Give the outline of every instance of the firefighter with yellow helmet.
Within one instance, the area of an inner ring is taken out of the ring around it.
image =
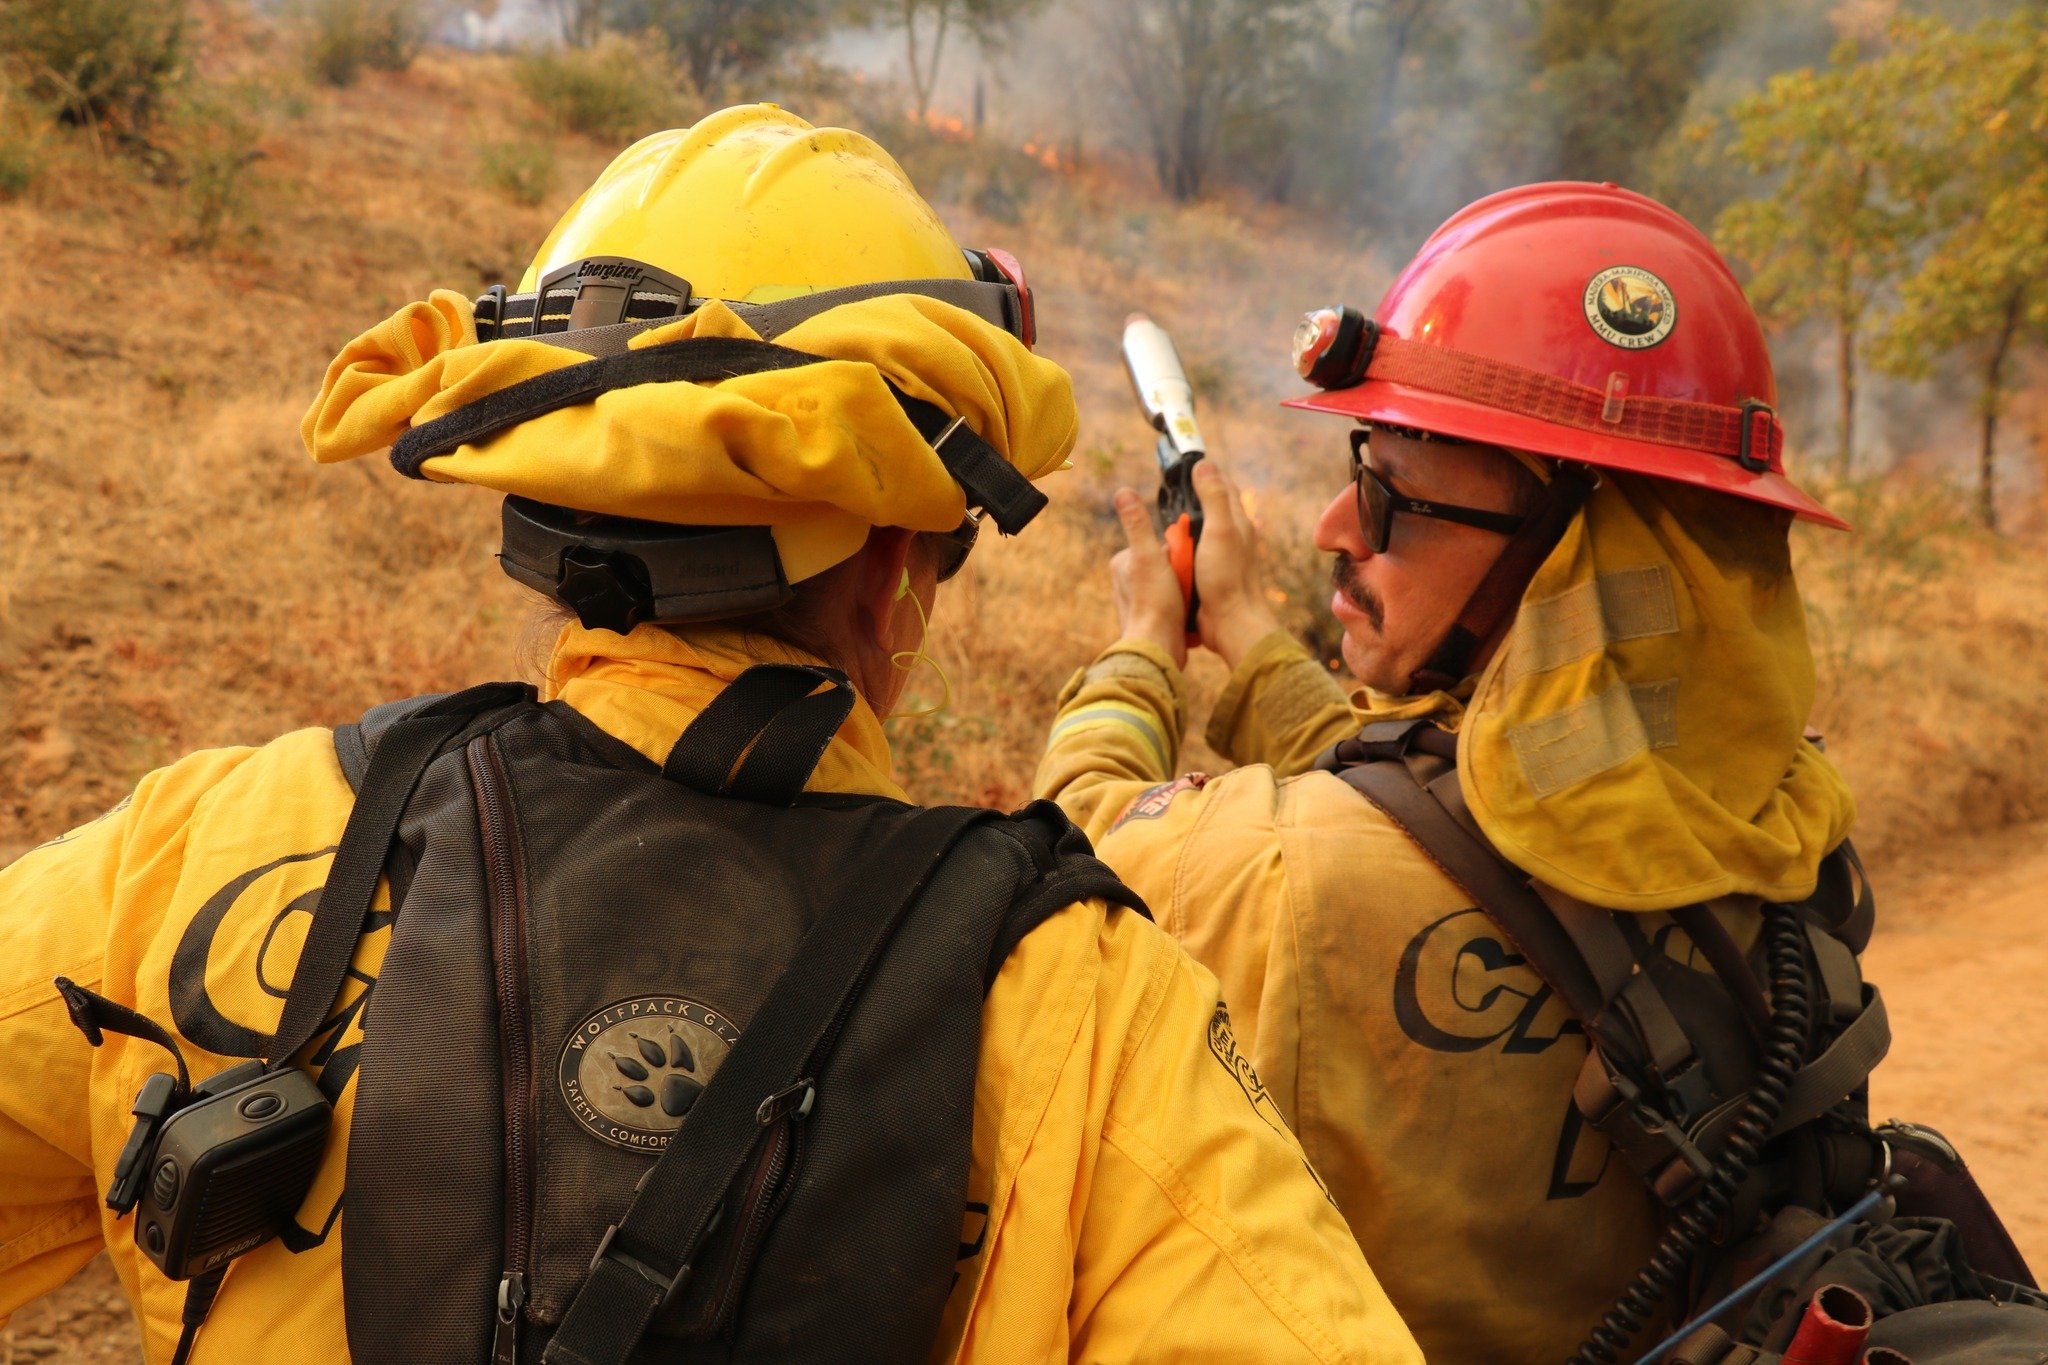
[[[1806,731],[1815,678],[1787,537],[1794,519],[1843,524],[1785,477],[1770,356],[1737,282],[1704,237],[1670,209],[1612,185],[1548,184],[1506,191],[1468,206],[1430,237],[1370,316],[1333,306],[1303,321],[1295,361],[1316,390],[1290,406],[1350,419],[1349,471],[1314,524],[1357,693],[1347,696],[1266,607],[1249,523],[1229,480],[1208,460],[1195,469],[1207,522],[1195,563],[1199,635],[1233,669],[1205,733],[1236,771],[1175,776],[1185,716],[1185,603],[1137,495],[1118,495],[1130,546],[1113,564],[1124,636],[1075,677],[1062,696],[1035,788],[1060,802],[1168,929],[1223,981],[1239,1040],[1432,1360],[1633,1360],[1653,1323],[1696,1298],[1714,1239],[1745,1235],[1757,1215],[1790,1203],[1834,1213],[1863,1196],[1888,1158],[1863,1119],[1863,1079],[1885,1049],[1883,1010],[1854,965],[1870,922],[1846,839],[1855,811],[1846,784]]]
[[[753,105],[646,139],[621,155],[553,232],[518,290],[414,302],[343,349],[303,423],[307,448],[324,463],[391,451],[401,473],[505,493],[504,568],[568,612],[538,690],[501,684],[376,708],[357,724],[192,756],[144,778],[127,803],[0,870],[0,1314],[55,1287],[104,1246],[141,1318],[148,1359],[356,1361],[1086,1359],[1416,1361],[1417,1351],[1227,1030],[1215,978],[1183,955],[1049,804],[1009,817],[905,802],[878,722],[899,697],[938,592],[984,525],[1021,530],[1075,438],[1068,376],[1031,351],[1031,295],[1014,260],[960,249],[887,154],[861,136]]]

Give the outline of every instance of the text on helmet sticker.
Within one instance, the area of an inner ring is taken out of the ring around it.
[[[1638,350],[1654,346],[1669,336],[1676,322],[1676,300],[1670,288],[1659,276],[1639,267],[1622,265],[1601,271],[1588,282],[1583,298],[1584,315],[1595,332],[1606,342],[1623,349]]]

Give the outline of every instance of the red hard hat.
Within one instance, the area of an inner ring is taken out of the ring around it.
[[[1287,404],[1686,483],[1793,511],[1801,517],[1847,530],[1847,524],[1785,478],[1773,370],[1761,329],[1736,279],[1707,239],[1683,217],[1654,200],[1611,185],[1560,182],[1531,185],[1496,193],[1461,210],[1438,229],[1388,289],[1369,323],[1347,309],[1327,309],[1306,318],[1295,342],[1297,368],[1325,388]]]

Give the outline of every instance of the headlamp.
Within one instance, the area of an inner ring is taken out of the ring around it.
[[[1363,381],[1377,343],[1380,328],[1352,307],[1338,305],[1319,309],[1305,315],[1295,330],[1292,343],[1292,359],[1297,372],[1307,381],[1326,390],[1352,387]]]

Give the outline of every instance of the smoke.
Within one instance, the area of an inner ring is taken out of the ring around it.
[[[1313,219],[1317,232],[1355,242],[1358,267],[1311,298],[1309,283],[1291,279],[1270,302],[1284,316],[1350,291],[1352,301],[1368,305],[1387,274],[1384,263],[1402,261],[1443,218],[1485,193],[1589,168],[1567,166],[1565,123],[1576,95],[1537,59],[1539,17],[1554,0],[1408,0],[1421,15],[1387,90],[1382,18],[1395,6],[1355,0],[1324,0],[1323,30],[1298,64],[1300,88],[1275,92],[1290,144],[1278,150],[1225,155],[1212,182],[1241,194],[1285,196]],[[1032,144],[1128,167],[1131,176],[1151,179],[1150,147],[1105,35],[1107,20],[1126,0],[1053,0],[984,46],[959,22],[951,26],[930,105],[938,115],[963,120],[1011,146]],[[1684,136],[1781,71],[1824,62],[1837,41],[1880,42],[1886,25],[1902,12],[1931,13],[1959,24],[2014,9],[2020,0],[1725,0],[1723,11],[1706,10],[1716,35],[1680,77],[1689,83],[1683,104],[1660,144],[1636,151],[1630,170],[1594,170],[1668,202],[1710,233],[1722,207],[1755,187],[1712,141]],[[1871,473],[1901,464],[1964,475],[1976,458],[1975,384],[1965,358],[1950,358],[1934,381],[1908,384],[1863,367],[1857,400],[1858,468]],[[1823,461],[1834,446],[1834,346],[1824,329],[1802,326],[1772,337],[1784,412],[1796,447]],[[877,24],[835,28],[802,55],[858,75],[870,89],[908,83],[904,36]],[[500,0],[458,12],[445,32],[466,47],[502,47],[555,39],[560,29],[550,0]],[[2025,449],[2036,413],[2022,401],[2002,427],[2000,482],[2009,493],[2032,492],[2043,477]],[[1099,249],[1114,257],[1155,231],[1101,221]],[[1608,70],[1606,80],[1635,80],[1636,73]],[[1598,79],[1602,69],[1590,64],[1577,75]],[[1133,203],[1155,201],[1149,185]]]

